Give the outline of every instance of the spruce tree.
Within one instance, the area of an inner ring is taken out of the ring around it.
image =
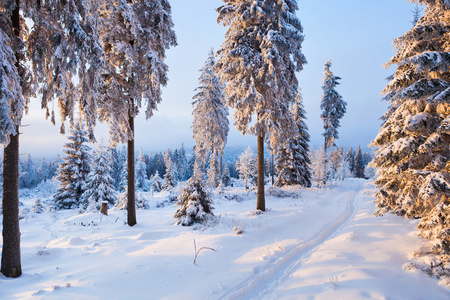
[[[192,127],[193,137],[196,142],[196,152],[199,163],[205,163],[208,153],[210,153],[210,164],[214,169],[210,171],[208,176],[210,175],[208,182],[217,188],[218,182],[217,174],[220,176],[222,166],[217,166],[218,162],[218,156],[222,156],[227,140],[229,128],[228,113],[228,109],[225,105],[225,101],[223,93],[224,86],[220,83],[219,78],[215,72],[215,60],[212,48],[204,65],[200,72],[199,82],[200,86],[195,89],[196,93],[193,97],[194,101],[192,104],[194,108],[192,113],[193,117],[193,122]]]
[[[94,159],[92,168],[86,179],[86,183],[84,187],[84,192],[81,198],[81,202],[84,208],[88,211],[99,211],[102,202],[107,202],[110,207],[114,205],[117,199],[114,187],[114,181],[110,175],[112,170],[111,166],[112,160],[110,152],[106,150],[104,146],[99,145],[98,149],[94,155]]]
[[[355,161],[355,177],[358,178],[364,178],[364,168],[365,168],[362,155],[361,148],[359,145],[356,153],[354,161]]]
[[[288,140],[284,145],[279,148],[277,157],[276,166],[278,176],[274,184],[278,186],[291,185],[301,185],[307,187],[311,187],[311,177],[309,151],[309,137],[307,125],[305,124],[304,119],[306,119],[302,101],[301,93],[299,91],[291,110],[295,123],[296,135]]]
[[[174,188],[177,184],[177,176],[178,178],[177,172],[177,168],[170,157],[167,159],[166,166],[166,171],[164,175],[164,182],[163,189],[168,190],[170,190]]]
[[[161,102],[161,86],[165,86],[168,80],[167,76],[168,66],[164,63],[166,50],[177,44],[171,16],[171,7],[168,0],[141,0],[131,1],[113,0],[104,3],[104,8],[101,15],[102,25],[100,33],[107,63],[102,71],[105,84],[102,92],[104,96],[100,108],[100,119],[109,123],[111,139],[116,142],[127,142],[128,193],[127,220],[129,226],[133,226],[137,223],[136,218],[135,192],[134,119],[138,113],[144,101],[146,102],[145,115],[147,119],[152,116],[157,104]]]
[[[147,176],[147,167],[145,163],[145,158],[143,153],[142,148],[141,149],[136,162],[136,188],[140,190],[146,190],[147,188],[146,184]]]
[[[447,40],[450,27],[450,8],[448,3],[443,1],[421,1],[417,3],[426,5],[425,14],[409,32],[393,41],[397,52],[385,66],[396,65],[396,70],[390,82],[383,91],[389,103],[389,108],[383,118],[385,120],[377,136],[372,143],[377,149],[373,164],[378,170],[375,182],[378,188],[376,199],[379,215],[391,211],[410,218],[420,218],[428,214],[443,196],[450,197],[450,102],[449,98],[450,82],[450,73],[447,67],[450,61],[449,46]]]
[[[252,179],[255,175],[256,171],[256,162],[254,153],[250,146],[248,146],[240,156],[236,162],[236,169],[239,173],[239,175],[240,179],[245,181],[245,188],[247,191],[248,187],[248,181]]]
[[[322,88],[324,92],[320,107],[322,111],[321,116],[320,116],[324,123],[324,131],[323,135],[325,140],[324,143],[324,155],[327,156],[327,151],[330,147],[335,146],[335,141],[338,137],[338,129],[340,126],[340,120],[344,115],[346,111],[346,103],[335,89],[336,86],[340,84],[338,81],[340,77],[336,76],[330,71],[331,61],[329,60],[325,65],[325,74]],[[323,185],[327,181],[325,176],[323,179]],[[326,169],[326,160],[324,166]]]
[[[424,16],[419,19],[415,26],[402,36],[394,40],[396,53],[385,66],[396,66],[395,73],[383,91],[389,104],[388,110],[383,117],[384,122],[377,136],[372,143],[377,149],[372,165],[378,169],[375,183],[378,189],[376,196],[377,213],[381,215],[391,211],[409,218],[423,218],[418,227],[421,231],[420,235],[430,240],[429,253],[437,254],[437,263],[432,263],[431,268],[442,266],[448,270],[449,253],[448,242],[449,222],[450,168],[450,74],[448,66],[450,62],[449,48],[450,16],[450,5],[448,1],[434,0],[419,0],[414,2],[425,5]]]
[[[303,29],[299,20],[295,15],[298,9],[297,0],[269,0],[257,1],[235,0],[222,0],[225,4],[218,8],[218,22],[229,27],[225,35],[225,39],[218,51],[218,58],[216,64],[216,69],[222,82],[227,83],[224,92],[227,105],[235,109],[235,127],[244,134],[249,133],[257,137],[258,153],[258,176],[257,209],[265,211],[264,182],[264,143],[268,135],[272,135],[274,141],[280,141],[285,140],[293,135],[292,118],[289,111],[289,100],[294,99],[298,88],[298,84],[295,72],[302,70],[306,60],[301,51],[301,45],[304,38],[302,34]],[[256,120],[252,120],[252,116],[256,116]]]
[[[195,172],[193,176],[189,179],[183,189],[181,194],[178,198],[177,206],[179,206],[174,215],[174,218],[177,219],[177,224],[180,224],[184,226],[190,226],[196,223],[203,223],[213,216],[212,200],[206,188],[205,183],[202,178],[202,174]]]
[[[66,156],[63,158],[63,162],[59,166],[57,179],[60,183],[60,186],[56,193],[54,198],[55,204],[55,208],[59,210],[64,209],[69,209],[78,208],[81,203],[81,196],[84,192],[84,189],[87,177],[90,171],[90,147],[85,144],[88,140],[86,131],[83,124],[79,122],[76,122],[70,131],[71,134],[68,138],[69,142],[64,145],[64,152]]]

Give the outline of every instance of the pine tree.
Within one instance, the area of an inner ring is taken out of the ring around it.
[[[346,160],[349,166],[349,169],[351,176],[354,176],[355,172],[355,156],[356,154],[352,147],[350,147],[346,154]]]
[[[59,210],[62,209],[69,209],[78,208],[81,203],[81,195],[85,192],[84,188],[87,176],[90,171],[90,147],[84,144],[89,141],[88,140],[86,131],[83,124],[79,122],[76,122],[71,129],[71,134],[68,138],[69,142],[64,145],[64,152],[66,155],[64,158],[64,162],[59,165],[58,174],[57,178],[60,182],[60,186],[55,195],[55,208]]]
[[[324,92],[320,106],[322,111],[321,118],[324,123],[324,131],[323,135],[325,140],[324,143],[324,153],[327,157],[327,151],[330,147],[335,146],[335,141],[338,137],[338,132],[337,130],[340,126],[340,120],[344,115],[346,111],[346,103],[335,89],[336,86],[340,84],[338,81],[341,77],[334,76],[330,70],[331,64],[330,59],[325,65],[325,71],[324,82],[322,88]],[[326,181],[326,178],[323,179],[323,185]]]
[[[221,181],[221,179],[219,167],[219,163],[217,157],[217,152],[213,152],[210,156],[209,169],[207,173],[208,179],[208,184],[213,187],[216,188],[218,187]]]
[[[48,164],[46,159],[44,158],[42,158],[41,163],[38,169],[37,170],[38,176],[40,179],[40,180],[45,182],[46,180],[51,178],[49,172],[50,172],[49,168],[49,164]]]
[[[326,159],[325,154],[323,149],[318,149],[316,150],[310,150],[309,155],[311,163],[310,167],[312,180],[316,182],[317,186],[322,186],[324,182],[323,180],[326,176],[326,171],[325,161]]]
[[[425,14],[409,32],[393,41],[397,52],[385,66],[396,65],[396,71],[383,92],[389,102],[389,108],[383,117],[384,121],[378,135],[371,144],[377,148],[376,156],[371,164],[378,169],[375,183],[378,188],[376,199],[379,215],[391,211],[410,218],[420,218],[426,216],[439,202],[442,196],[450,197],[450,102],[449,98],[450,84],[450,74],[447,67],[450,61],[448,38],[448,31],[450,30],[449,5],[447,1],[426,1],[422,0],[417,3],[426,5]]]
[[[278,176],[274,184],[278,186],[291,185],[301,185],[307,187],[311,187],[311,177],[309,151],[309,139],[308,128],[304,121],[305,117],[301,94],[299,92],[291,109],[296,128],[296,135],[288,140],[284,145],[280,147],[277,156],[276,165]]]
[[[168,80],[167,75],[168,67],[164,62],[166,49],[176,45],[176,38],[173,26],[169,1],[165,0],[141,0],[131,1],[114,0],[105,3],[105,7],[101,15],[103,26],[101,30],[102,42],[105,52],[105,59],[108,63],[102,71],[105,82],[103,103],[100,107],[101,120],[108,122],[112,139],[116,142],[127,142],[128,180],[128,203],[127,207],[128,225],[133,227],[136,223],[135,189],[134,127],[134,119],[142,105],[142,101],[146,101],[145,115],[147,119],[152,116],[157,104],[161,102],[161,86],[165,86]]]
[[[172,162],[171,158],[169,157],[166,162],[166,172],[164,176],[164,182],[163,189],[168,190],[170,190],[177,185],[177,180],[176,178],[178,177],[177,173],[177,169],[176,165]]]
[[[239,175],[240,179],[245,180],[245,188],[247,191],[248,187],[248,181],[252,179],[255,175],[256,171],[256,165],[255,156],[253,151],[249,145],[240,156],[236,162],[236,169],[239,173]]]
[[[230,185],[231,183],[231,179],[229,171],[228,164],[225,164],[225,165],[222,177],[222,184],[226,187]]]
[[[364,168],[365,168],[362,156],[361,147],[359,146],[354,159],[355,163],[355,177],[358,178],[364,178]]]
[[[19,168],[20,172],[19,179],[19,187],[22,188],[31,188],[36,186],[39,182],[38,174],[35,166],[31,158],[32,157],[29,153],[24,161],[20,161]]]
[[[200,164],[206,162],[206,157],[210,152],[210,164],[214,169],[207,173],[211,175],[208,180],[214,187],[218,187],[218,180],[217,176],[221,174],[222,165],[218,166],[217,159],[219,154],[222,158],[223,151],[226,146],[229,128],[228,113],[223,94],[223,84],[220,83],[219,78],[215,72],[215,62],[213,49],[211,50],[205,63],[204,67],[200,70],[201,74],[199,78],[200,86],[194,91],[198,92],[193,97],[194,101],[192,104],[194,108],[193,113],[193,123],[192,125],[193,137],[196,142],[196,148],[197,158]]]
[[[124,166],[124,162],[126,161],[126,156],[125,151],[118,148],[119,147],[115,147],[113,148],[109,148],[109,150],[111,154],[112,160],[111,177],[113,178],[114,182],[114,186],[116,190],[121,190],[122,188],[120,184],[121,184],[122,171]]]
[[[88,174],[84,188],[84,192],[81,198],[81,202],[84,208],[88,211],[99,211],[102,202],[107,202],[109,206],[113,206],[117,200],[114,187],[114,181],[110,175],[112,170],[111,167],[112,159],[109,151],[103,146],[99,144],[98,149],[94,155],[94,163],[89,174]]]
[[[163,181],[159,174],[158,170],[156,170],[155,176],[154,174],[150,180],[152,189],[155,192],[160,192],[163,188]]]
[[[120,176],[119,192],[123,193],[127,190],[128,178],[128,167],[127,169],[128,163],[126,159],[123,161],[123,165]]]
[[[140,190],[147,190],[146,182],[147,178],[147,167],[145,163],[145,158],[143,152],[141,147],[141,149],[137,159],[136,166],[136,188]]]
[[[195,173],[187,182],[182,191],[182,194],[178,198],[177,206],[181,206],[175,211],[174,218],[178,220],[178,224],[185,226],[190,226],[196,223],[203,223],[213,216],[212,198],[206,189],[204,181],[202,179],[202,174]]]
[[[268,134],[274,137],[273,141],[280,141],[285,140],[293,135],[292,118],[289,111],[289,100],[294,99],[298,88],[297,78],[295,72],[302,70],[306,60],[301,51],[301,45],[303,41],[302,26],[295,13],[298,9],[297,0],[269,0],[257,1],[235,0],[222,0],[226,3],[218,8],[218,22],[229,27],[225,36],[225,40],[218,51],[218,58],[216,64],[216,70],[222,82],[227,83],[224,92],[227,105],[235,109],[235,127],[244,134],[249,133],[257,137],[258,153],[258,178],[257,209],[265,211],[264,184],[264,142]],[[256,120],[252,123],[252,116],[256,116]]]

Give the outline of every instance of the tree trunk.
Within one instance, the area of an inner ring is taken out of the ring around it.
[[[16,125],[16,136],[10,135],[10,143],[4,149],[3,174],[3,197],[2,201],[3,211],[3,227],[2,232],[3,240],[1,264],[0,272],[5,276],[15,278],[21,276],[22,272],[21,264],[20,241],[19,214],[19,194],[18,190],[19,172],[19,129]],[[20,37],[20,13],[19,15],[20,0],[16,0],[16,6],[11,17],[14,33],[16,36]],[[16,52],[16,67],[19,72],[20,66],[19,58]]]
[[[108,215],[108,203],[107,201],[103,201],[101,204],[101,206],[100,210],[101,214],[106,215]]]
[[[264,135],[257,137],[257,192],[257,209],[263,211],[265,211],[265,206],[264,183]]]
[[[128,187],[127,195],[128,199],[127,206],[127,211],[128,225],[133,226],[137,223],[136,218],[135,194],[135,168],[134,145],[134,117],[129,116],[129,125],[133,135],[132,139],[128,141],[127,148],[128,177],[127,183]]]
[[[2,203],[3,207],[3,228],[2,232],[3,238],[3,242],[1,266],[1,272],[4,276],[13,278],[21,276],[22,272],[21,265],[20,242],[19,213],[19,196],[18,191],[19,169],[19,144],[18,125],[16,136],[10,135],[10,143],[4,149],[4,159],[3,163],[4,168],[3,175],[3,199]]]

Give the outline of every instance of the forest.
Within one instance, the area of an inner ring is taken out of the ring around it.
[[[306,34],[297,13],[301,5],[295,0],[226,0],[216,9],[218,25],[227,28],[220,48],[210,50],[199,70],[198,84],[191,96],[193,149],[186,149],[182,140],[179,148],[151,152],[135,149],[135,120],[140,113],[150,120],[163,100],[162,90],[170,76],[166,53],[178,43],[169,0],[53,1],[1,0],[0,7],[0,139],[3,146],[2,177],[2,239],[0,288],[7,287],[4,297],[75,298],[89,295],[96,298],[124,298],[127,294],[112,288],[106,296],[92,290],[107,284],[99,279],[108,271],[83,278],[81,269],[112,258],[125,262],[114,269],[127,277],[132,268],[145,269],[126,281],[133,282],[137,298],[178,298],[184,290],[172,289],[168,281],[173,272],[185,277],[191,272],[209,284],[189,294],[191,298],[252,299],[300,296],[292,286],[301,285],[306,294],[354,299],[384,297],[416,297],[414,286],[425,281],[424,294],[443,299],[449,297],[450,277],[450,99],[449,52],[450,0],[410,0],[415,7],[411,29],[393,41],[394,55],[383,67],[395,69],[380,94],[387,105],[379,131],[369,145],[339,145],[341,125],[351,108],[340,92],[342,78],[334,74],[331,59],[324,63],[320,105],[323,145],[312,146],[302,91],[302,82],[297,78],[308,62],[302,48]],[[34,159],[30,153],[23,157],[19,149],[22,120],[28,112],[31,99],[38,101],[47,118],[68,139],[57,158]],[[237,149],[228,148],[230,125],[243,135],[253,136],[255,145]],[[147,296],[141,277],[148,273],[152,279],[167,271],[161,278],[162,288]],[[411,278],[406,294],[393,287],[401,282],[381,280],[390,272]],[[108,142],[99,141],[95,129],[100,122],[109,128]],[[193,239],[195,272],[184,259]],[[313,263],[323,252],[325,272],[317,275]],[[366,270],[363,261],[382,260],[383,271],[376,272],[376,263]],[[354,282],[368,277],[371,281],[369,292]],[[87,256],[79,266],[64,261]],[[209,276],[219,266],[226,272]],[[53,271],[44,270],[46,259]],[[302,280],[310,274],[313,282]],[[164,270],[164,263],[173,271]]]

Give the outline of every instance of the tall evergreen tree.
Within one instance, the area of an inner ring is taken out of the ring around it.
[[[114,185],[114,181],[110,175],[112,170],[111,166],[112,160],[110,153],[103,145],[99,145],[98,149],[94,155],[94,162],[90,172],[86,179],[86,183],[84,187],[84,193],[82,194],[81,201],[83,207],[89,211],[99,211],[102,202],[107,202],[109,206],[113,206],[117,200]]]
[[[335,89],[336,86],[340,84],[338,81],[340,77],[336,76],[330,71],[331,61],[329,60],[325,65],[325,71],[324,82],[322,88],[324,92],[320,106],[322,111],[321,118],[324,123],[324,131],[323,135],[325,140],[324,143],[324,153],[327,157],[327,151],[330,147],[335,146],[335,141],[338,137],[338,129],[340,126],[340,120],[344,115],[346,111],[346,103]],[[323,178],[323,183],[325,184],[327,178]]]
[[[144,154],[141,147],[141,149],[136,162],[136,188],[141,190],[145,190],[147,189],[146,185],[147,175],[147,167],[145,163],[145,159]]]
[[[20,173],[19,178],[19,187],[22,188],[31,188],[36,186],[39,182],[39,180],[37,170],[33,162],[30,154],[29,153],[24,161],[20,161],[19,168]]]
[[[350,147],[346,154],[346,161],[348,162],[349,168],[349,169],[351,176],[354,176],[355,172],[355,156],[356,154],[352,147]]]
[[[203,165],[206,161],[206,157],[210,152],[210,164],[214,169],[209,174],[214,177],[209,177],[209,181],[216,188],[219,180],[216,177],[221,174],[222,164],[216,168],[217,160],[218,156],[222,157],[224,148],[226,146],[229,128],[228,113],[228,108],[226,107],[223,92],[223,84],[220,83],[219,78],[215,72],[215,62],[213,49],[211,50],[205,63],[204,67],[200,70],[201,74],[199,78],[199,82],[200,86],[194,91],[198,92],[193,97],[194,101],[192,104],[194,108],[192,113],[193,117],[192,132],[193,130],[193,137],[196,142],[196,148],[197,158]]]
[[[397,52],[385,66],[396,65],[396,70],[389,83],[383,91],[389,103],[389,108],[383,117],[384,121],[378,135],[371,144],[378,148],[372,165],[378,169],[375,183],[378,189],[376,196],[377,214],[383,214],[391,211],[409,218],[423,218],[419,228],[423,231],[421,235],[433,241],[429,251],[441,255],[438,259],[448,265],[449,257],[449,228],[448,223],[450,187],[450,74],[448,66],[450,61],[448,37],[450,29],[450,5],[448,1],[434,0],[419,0],[414,2],[425,5],[424,16],[405,34],[393,41]]]
[[[248,181],[252,179],[255,175],[256,171],[256,165],[255,156],[253,151],[249,145],[240,156],[236,162],[236,169],[239,173],[239,175],[240,179],[245,180],[245,188],[247,191],[248,187]]]
[[[306,60],[301,51],[301,45],[303,41],[302,26],[295,13],[298,9],[297,0],[267,0],[257,1],[235,0],[222,0],[225,4],[218,8],[218,22],[229,27],[225,36],[225,40],[218,51],[218,59],[216,63],[216,69],[221,79],[226,85],[224,92],[228,107],[235,108],[235,127],[244,134],[249,133],[257,137],[258,153],[258,176],[257,209],[265,211],[264,183],[264,141],[268,135],[274,136],[277,141],[285,140],[293,135],[292,118],[289,111],[289,99],[294,99],[298,88],[295,72],[302,70]],[[252,116],[256,116],[256,120],[252,123]]]
[[[139,0],[133,1],[113,0],[106,3],[101,15],[103,25],[101,32],[103,49],[105,49],[105,57],[108,62],[103,71],[105,85],[103,102],[100,108],[101,119],[107,121],[110,126],[111,137],[115,141],[127,142],[128,180],[128,201],[127,210],[129,226],[134,226],[136,222],[135,188],[134,127],[134,119],[145,100],[147,104],[145,114],[146,118],[150,118],[157,104],[161,102],[161,86],[165,86],[168,80],[167,75],[168,67],[164,62],[166,49],[177,44],[171,16],[171,7],[168,0]]]
[[[354,159],[355,163],[355,177],[358,178],[364,178],[364,170],[365,166],[364,165],[363,158],[361,150],[361,147],[359,146]]]
[[[430,211],[440,200],[442,195],[450,196],[450,131],[450,102],[448,96],[450,92],[450,75],[447,66],[450,61],[448,53],[447,32],[450,28],[449,6],[445,1],[418,1],[426,6],[425,14],[416,25],[405,34],[393,41],[397,52],[385,66],[397,65],[397,68],[391,82],[382,90],[389,102],[389,108],[384,117],[385,121],[372,145],[378,148],[373,163],[378,169],[378,175],[375,182],[379,189],[376,195],[376,201],[380,215],[391,210],[407,217],[420,218]]]
[[[90,147],[85,144],[88,140],[86,131],[83,124],[77,121],[70,130],[71,134],[68,138],[69,142],[65,144],[63,152],[65,153],[64,162],[59,165],[57,180],[60,182],[60,186],[55,195],[55,209],[70,209],[79,207],[81,203],[81,196],[84,192],[86,179],[90,171]]]
[[[302,97],[300,92],[298,92],[296,99],[291,109],[296,128],[296,135],[288,140],[285,144],[280,147],[278,152],[276,165],[278,176],[274,184],[278,186],[291,185],[301,185],[307,187],[311,187],[311,177],[309,151],[309,135],[307,126],[303,120],[306,119],[302,101]]]

